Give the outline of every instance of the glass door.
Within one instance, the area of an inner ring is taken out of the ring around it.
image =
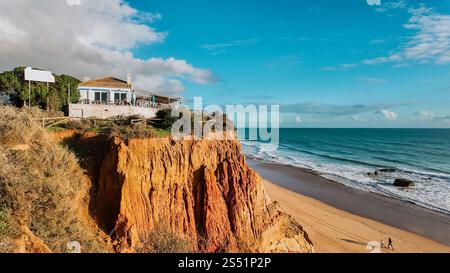
[[[107,93],[106,92],[102,92],[101,95],[101,99],[102,103],[107,103],[108,99],[107,98]]]
[[[102,103],[107,103],[108,101],[108,93],[106,92],[95,92],[95,101],[99,103],[99,102]]]

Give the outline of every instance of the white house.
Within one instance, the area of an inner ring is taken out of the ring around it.
[[[118,105],[131,104],[133,97],[133,90],[130,76],[128,76],[128,81],[124,81],[113,77],[101,78],[96,80],[86,81],[79,84],[78,88],[80,95],[80,102],[86,104],[114,104]]]
[[[169,108],[175,107],[177,102],[181,99],[160,96],[148,91],[134,90],[130,73],[126,81],[113,77],[107,77],[83,82],[79,84],[78,89],[80,96],[79,102],[75,104],[69,104],[69,116],[76,118],[91,118],[108,119],[115,118],[119,116],[131,116],[138,115],[147,118],[154,118],[159,110]]]

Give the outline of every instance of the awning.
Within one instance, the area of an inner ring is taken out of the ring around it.
[[[155,94],[150,91],[139,90],[135,90],[136,100],[141,100],[153,102],[163,104],[170,104],[181,100],[181,98],[172,97],[168,97]]]

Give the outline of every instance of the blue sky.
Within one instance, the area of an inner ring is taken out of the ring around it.
[[[339,1],[250,1],[215,1],[151,0],[129,2],[135,8],[161,14],[162,18],[151,25],[161,31],[167,31],[168,35],[164,43],[150,46],[140,46],[135,52],[140,59],[152,56],[174,57],[185,59],[196,66],[210,69],[217,79],[216,83],[205,85],[186,83],[186,91],[182,94],[188,101],[195,96],[202,96],[206,103],[279,103],[283,112],[282,121],[291,126],[322,127],[449,127],[446,116],[450,114],[450,62],[438,62],[436,58],[449,56],[450,45],[441,55],[417,58],[412,56],[385,62],[381,59],[403,54],[421,29],[404,27],[414,15],[411,9],[432,8],[419,16],[450,15],[450,1],[382,1],[381,6],[369,6],[365,0]],[[446,20],[447,35],[450,30]]]
[[[18,1],[0,0],[1,71],[18,66],[32,66],[77,76],[81,79],[112,75],[125,79],[127,71],[133,74],[136,86],[164,94],[184,97],[188,105],[195,96],[201,96],[206,104],[281,104],[282,126],[308,127],[450,127],[450,1],[426,0],[381,0],[381,5],[369,5],[367,0],[300,0],[230,0],[224,1],[146,0],[24,0]]]

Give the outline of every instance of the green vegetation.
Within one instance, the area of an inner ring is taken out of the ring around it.
[[[10,213],[6,210],[2,204],[0,204],[0,253],[6,253],[11,252],[14,246],[13,241],[13,240],[17,238],[18,234],[17,230],[18,228],[17,226],[12,219]]]
[[[69,130],[63,126],[54,126],[52,127],[47,128],[47,131],[52,132],[59,132]]]
[[[10,212],[6,210],[5,206],[1,204],[0,205],[0,239],[6,237],[15,237],[17,234],[15,224],[11,218]]]
[[[119,125],[114,125],[108,128],[106,132],[111,137],[119,137],[123,139],[133,139],[156,138],[161,138],[170,137],[171,133],[167,130],[162,129],[151,126],[144,123],[138,123],[140,124],[125,125],[117,126]]]
[[[93,131],[98,131],[98,127],[99,128],[107,124],[106,123],[106,122],[99,123],[93,120],[85,119],[83,120],[71,120],[66,123],[61,125],[62,128],[81,131],[90,131],[95,130]]]
[[[62,123],[47,129],[50,132],[55,132],[67,130],[75,130],[81,132],[79,133],[90,132],[106,135],[110,137],[119,137],[125,139],[131,139],[136,138],[140,139],[145,138],[164,138],[172,136],[170,132],[171,131],[146,124],[144,120],[139,123],[132,124],[131,120],[135,118],[132,117],[127,119],[114,121],[96,120],[91,120],[87,119],[81,120],[71,120],[65,123]]]
[[[70,138],[66,139],[61,142],[61,145],[74,154],[79,161],[83,160],[84,159],[89,156],[89,149],[87,149],[83,144],[82,146],[78,140],[79,136],[81,135],[76,135],[75,138]]]
[[[173,232],[171,230],[167,225],[163,224],[159,224],[148,234],[146,238],[142,240],[144,242],[135,249],[139,253],[192,253],[194,250],[192,243],[187,240],[182,238]]]
[[[1,211],[0,223],[2,232],[0,239],[0,245],[8,248],[3,251],[9,251],[14,248],[13,234],[7,233],[13,223],[19,223],[26,226],[33,234],[39,238],[54,252],[64,252],[68,242],[77,241],[81,243],[83,252],[102,252],[107,251],[105,245],[98,235],[98,230],[91,227],[82,220],[88,206],[89,195],[88,191],[89,185],[79,165],[75,155],[53,141],[52,137],[33,120],[33,109],[8,107],[0,106],[0,167],[0,204],[3,204]]]
[[[217,130],[226,131],[237,131],[230,119],[228,119],[227,115],[223,113],[216,113],[218,112],[210,113],[201,113],[201,118],[200,116],[197,120],[196,115],[199,114],[189,110],[186,110],[180,113],[180,117],[172,117],[172,110],[168,109],[157,111],[158,127],[164,130],[170,131],[174,123],[185,115],[190,115],[191,123],[191,132],[193,135],[196,122],[198,122],[198,126],[204,129],[207,124],[209,130],[210,128],[210,132],[217,132]],[[185,130],[182,127],[181,130]]]
[[[31,102],[33,106],[37,106],[43,109],[47,109],[51,111],[62,111],[66,110],[68,103],[68,89],[70,85],[70,102],[77,102],[79,99],[79,94],[77,88],[80,81],[74,77],[66,75],[55,75],[55,83],[49,85],[49,89],[47,89],[47,83],[42,83],[32,82],[31,87]],[[8,97],[11,104],[17,107],[25,106],[28,102],[29,96],[28,83],[24,79],[24,67],[18,67],[12,70],[4,72],[0,74],[0,97]]]
[[[154,132],[156,136],[157,137],[162,138],[166,138],[171,136],[171,132],[168,130],[161,129],[157,128],[154,128]]]
[[[68,121],[46,130],[41,127],[40,121],[34,120],[49,115],[38,108],[0,106],[0,177],[0,252],[14,252],[20,247],[27,247],[29,234],[28,230],[54,252],[66,252],[67,242],[76,241],[80,242],[83,252],[104,252],[110,250],[105,242],[105,235],[93,223],[85,223],[89,219],[90,183],[80,167],[93,149],[108,149],[108,147],[98,147],[96,143],[79,144],[77,137],[58,145],[47,131],[78,130],[80,136],[85,132],[96,132],[100,138],[108,141],[108,137],[120,137],[124,139],[145,138],[159,138],[170,137],[169,126],[174,121],[166,110],[163,115],[159,114],[161,124],[148,125],[146,120],[141,117],[132,117],[123,120],[111,121],[90,120]],[[189,241],[172,232],[167,226],[160,225],[145,238],[144,243],[137,250],[138,252],[155,253],[192,252],[196,249]]]
[[[172,110],[168,109],[166,109],[158,111],[156,115],[159,120],[160,118],[159,124],[160,128],[167,130],[170,130],[172,126],[179,118],[175,117],[172,117]]]

